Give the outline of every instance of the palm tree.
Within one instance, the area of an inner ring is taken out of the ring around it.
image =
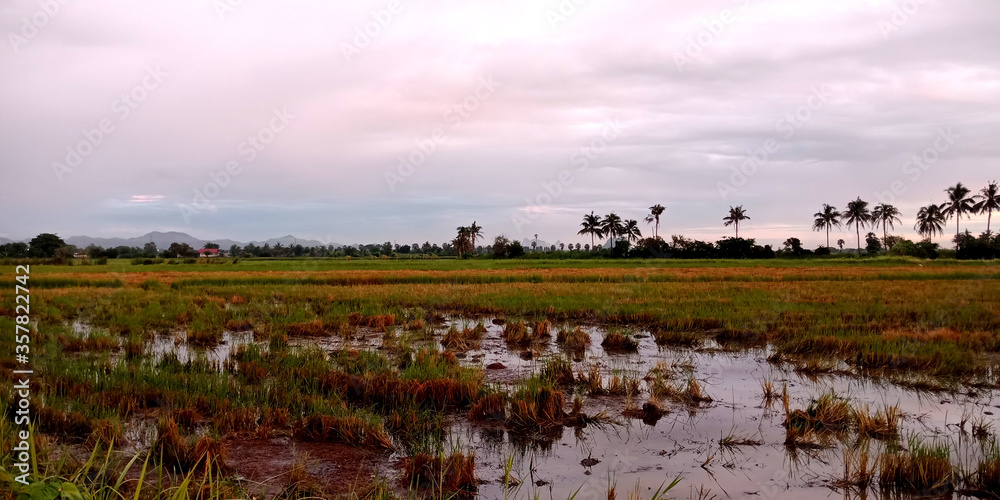
[[[738,233],[739,225],[741,221],[750,219],[750,217],[746,215],[746,212],[741,205],[734,208],[731,206],[729,210],[729,216],[722,218],[725,221],[724,226],[735,225],[736,238],[739,238]]]
[[[894,227],[894,223],[901,223],[899,216],[901,215],[900,211],[894,206],[883,202],[876,206],[872,211],[872,219],[875,229],[880,223],[883,227],[883,244],[888,251],[887,227]]]
[[[604,234],[601,218],[595,215],[593,211],[589,215],[585,215],[581,224],[582,228],[578,233],[578,235],[591,235],[592,239],[591,247],[594,247],[594,237],[601,238]]]
[[[917,215],[915,228],[919,234],[929,240],[936,234],[944,234],[944,227],[946,218],[940,206],[933,203],[925,207],[920,208]]]
[[[472,246],[475,247],[476,237],[483,237],[482,231],[482,227],[477,225],[475,220],[472,225],[468,227],[469,235],[471,239]]]
[[[463,252],[474,251],[474,247],[472,243],[471,231],[469,227],[461,226],[457,228],[457,236],[452,242],[453,247],[456,249],[459,259],[462,257]]]
[[[642,236],[638,224],[636,220],[628,220],[624,222],[624,223],[621,235],[631,242],[634,241],[638,241]]]
[[[664,213],[665,209],[662,205],[656,204],[650,208],[650,214],[645,217],[644,220],[647,223],[654,224],[654,233],[653,237],[656,238],[658,237],[658,229],[660,220],[660,216]]]
[[[611,240],[611,249],[614,250],[616,235],[621,235],[624,230],[623,221],[618,215],[613,212],[606,216],[602,221],[602,229],[604,233],[610,236]]]
[[[988,213],[987,235],[990,231],[992,211],[996,210],[1000,210],[1000,193],[998,193],[998,186],[996,181],[992,181],[974,197],[979,200],[973,207],[974,211],[979,214]]]
[[[858,254],[860,255],[861,251],[860,246],[860,227],[866,227],[872,220],[872,215],[868,208],[868,202],[862,201],[859,196],[856,200],[849,202],[846,210],[841,215],[843,220],[848,226],[852,224],[856,226],[857,239],[858,243]]]
[[[961,183],[959,183],[954,186],[946,189],[949,198],[947,202],[943,203],[940,207],[946,220],[952,217],[956,218],[956,237],[960,231],[960,220],[963,215],[974,212],[973,206],[974,202],[973,198],[969,197],[970,190]]]
[[[821,231],[825,229],[826,233],[826,247],[830,248],[829,237],[830,229],[835,226],[839,228],[842,224],[840,220],[841,214],[836,208],[828,204],[823,204],[823,210],[814,214],[815,220],[814,219],[813,229],[817,231]]]

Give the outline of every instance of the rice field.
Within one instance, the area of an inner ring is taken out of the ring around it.
[[[36,477],[49,485],[71,483],[89,498],[702,498],[865,496],[987,498],[1000,490],[1000,269],[995,264],[897,259],[744,262],[694,261],[290,260],[261,259],[188,264],[111,262],[102,266],[32,266],[33,391]],[[14,409],[3,399],[0,433],[0,498],[19,498],[11,476]],[[14,331],[14,299],[5,293],[0,302],[0,329]],[[2,358],[4,395],[13,392],[13,359]],[[13,290],[12,270],[5,265],[0,283]],[[4,335],[0,349],[14,352],[13,338]]]

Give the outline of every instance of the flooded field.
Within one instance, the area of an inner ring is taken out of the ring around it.
[[[801,272],[802,281],[733,281],[732,274],[706,273],[704,282],[593,282],[584,274],[576,282],[451,283],[262,285],[238,282],[163,285],[130,277],[138,285],[93,289],[62,287],[39,292],[37,329],[42,350],[38,455],[48,475],[59,476],[87,461],[106,460],[133,491],[149,481],[136,464],[148,459],[168,489],[203,480],[220,496],[271,498],[788,498],[995,498],[1000,478],[1000,388],[998,384],[1000,285],[991,277],[970,284],[935,269],[925,279],[902,279],[849,271],[851,283],[814,279],[820,271]],[[949,299],[940,299],[930,291],[951,290]],[[602,269],[599,280],[614,278],[614,270]]]

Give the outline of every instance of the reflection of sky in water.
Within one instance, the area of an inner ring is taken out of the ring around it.
[[[681,474],[683,481],[670,497],[696,496],[701,484],[720,497],[823,499],[842,496],[827,486],[843,474],[843,445],[856,443],[856,435],[832,438],[833,448],[788,450],[784,445],[783,410],[780,400],[765,408],[762,398],[761,380],[771,380],[778,391],[787,383],[792,409],[805,408],[811,399],[832,389],[859,408],[867,403],[873,413],[885,404],[898,404],[904,414],[900,442],[915,432],[928,440],[944,439],[952,446],[952,462],[975,465],[979,444],[967,436],[960,439],[959,424],[965,416],[990,423],[994,432],[1000,429],[1000,392],[988,390],[965,390],[957,394],[922,392],[860,377],[841,375],[808,377],[766,362],[768,348],[732,353],[713,350],[660,349],[646,332],[639,332],[639,353],[606,354],[600,344],[604,330],[585,326],[593,341],[590,347],[573,361],[574,372],[586,371],[592,364],[600,367],[605,379],[623,371],[640,380],[661,360],[676,368],[673,381],[682,382],[693,375],[715,402],[695,408],[662,400],[670,412],[653,425],[622,417],[624,397],[586,397],[584,411],[591,415],[604,411],[620,424],[558,429],[547,436],[523,436],[475,425],[464,418],[455,418],[449,441],[475,448],[481,498],[503,498],[502,471],[505,458],[515,455],[515,475],[525,480],[516,497],[555,498],[567,498],[582,486],[576,498],[606,498],[609,471],[613,471],[621,499],[639,482],[646,498],[661,484]],[[485,371],[489,383],[507,384],[541,369],[549,357],[562,352],[553,336],[545,345],[535,346],[533,359],[522,359],[522,348],[508,348],[501,338],[502,327],[485,320],[487,331],[479,347],[461,356],[465,365],[480,366],[500,361],[507,369]],[[158,335],[150,345],[157,358],[174,351],[182,363],[200,353],[221,364],[238,345],[253,342],[252,333],[225,332],[221,344],[210,348],[189,348],[184,341],[176,345],[174,335]],[[292,345],[318,345],[326,349],[380,347],[382,334],[361,330],[361,337],[346,341],[338,337],[290,339]],[[720,449],[719,438],[732,434],[764,442],[760,445]],[[885,444],[872,440],[872,461]],[[459,328],[475,326],[475,321],[453,320]],[[580,464],[588,457],[601,461],[589,468]],[[649,397],[646,393],[635,400],[640,405]],[[438,327],[438,338],[448,328]]]

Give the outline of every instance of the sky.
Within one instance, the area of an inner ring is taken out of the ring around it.
[[[590,243],[576,234],[584,213],[612,213],[642,222],[651,205],[666,206],[658,233],[714,240],[734,233],[721,223],[730,206],[743,205],[751,219],[740,226],[740,235],[773,245],[796,236],[810,249],[825,242],[825,234],[811,231],[812,216],[825,202],[843,209],[854,198],[895,204],[904,214],[894,233],[916,238],[912,228],[918,207],[945,200],[945,189],[960,181],[975,192],[1000,176],[1000,3],[993,0],[751,0],[683,1],[509,0],[504,2],[388,0],[358,2],[233,0],[112,1],[38,0],[3,2],[0,11],[0,162],[4,192],[0,199],[0,238],[23,239],[41,232],[102,237],[134,237],[150,231],[183,231],[200,238],[262,239],[289,234],[331,243],[447,241],[458,226],[478,222],[488,240],[496,236]],[[961,222],[975,233],[987,228],[984,216]],[[854,231],[835,230],[830,238],[851,240]]]

